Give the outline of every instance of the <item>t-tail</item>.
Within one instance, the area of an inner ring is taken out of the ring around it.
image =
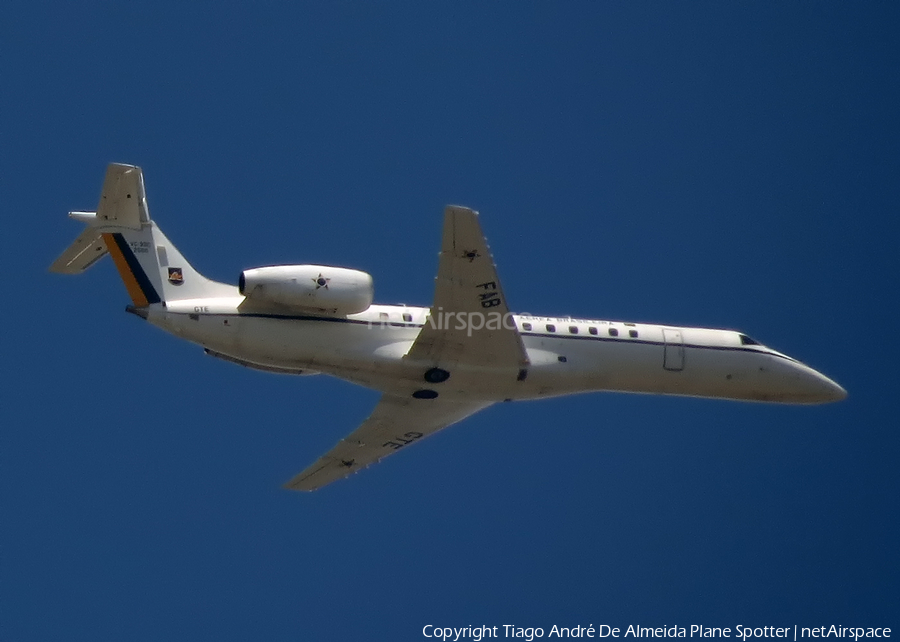
[[[52,273],[77,274],[88,269],[107,254],[111,256],[131,298],[134,311],[140,311],[152,305],[178,300],[236,296],[238,290],[233,286],[209,280],[197,272],[187,261],[150,218],[141,168],[132,165],[109,164],[96,212],[70,212],[69,216],[86,224],[86,228],[49,268]]]

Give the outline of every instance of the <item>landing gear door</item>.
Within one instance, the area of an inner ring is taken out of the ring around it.
[[[672,328],[663,328],[664,346],[664,369],[671,371],[682,371],[684,368],[684,349],[683,336],[681,330]]]

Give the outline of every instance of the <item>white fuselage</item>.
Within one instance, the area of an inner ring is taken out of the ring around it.
[[[460,206],[446,206],[432,307],[372,305],[374,294],[372,276],[359,270],[323,265],[269,265],[241,271],[237,286],[214,282],[197,272],[150,218],[140,167],[115,163],[108,166],[97,211],[71,214],[87,226],[51,265],[51,272],[79,275],[109,253],[132,301],[128,311],[179,337],[203,346],[209,355],[247,367],[285,374],[327,374],[383,392],[371,414],[354,431],[285,484],[292,490],[311,491],[348,476],[499,401],[532,399],[595,391],[611,391],[791,403],[823,403],[844,398],[847,392],[824,375],[735,331],[512,314],[475,210]]]
[[[284,372],[321,372],[388,393],[409,395],[423,389],[436,391],[442,399],[520,400],[594,391],[610,391],[665,394],[790,403],[821,403],[840,399],[847,395],[839,385],[807,366],[733,331],[578,319],[513,315],[531,364],[522,369],[494,368],[416,362],[405,356],[427,320],[429,308],[374,305],[362,313],[339,318],[285,314],[243,313],[239,308],[244,298],[239,297],[187,300],[152,305],[138,313],[162,329],[207,348],[211,353],[249,366]],[[450,372],[450,378],[440,383],[426,383],[422,373],[436,365]]]

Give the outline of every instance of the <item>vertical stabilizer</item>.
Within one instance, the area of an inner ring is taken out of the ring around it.
[[[107,169],[96,214],[97,222],[101,224],[140,230],[143,224],[149,223],[150,219],[144,187],[142,172],[140,168],[135,166],[119,164],[110,164]]]
[[[84,271],[109,252],[136,308],[141,308],[166,301],[217,297],[240,296],[236,287],[209,280],[195,270],[150,218],[141,168],[132,165],[112,164],[108,167],[96,213],[86,212],[74,212],[69,215],[85,223],[89,226],[75,241],[50,267],[50,271],[70,274]]]

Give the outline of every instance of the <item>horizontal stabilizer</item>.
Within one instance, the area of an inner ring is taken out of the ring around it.
[[[65,274],[77,274],[83,272],[108,253],[106,245],[101,234],[89,226],[74,241],[56,260],[49,268],[50,272]]]

